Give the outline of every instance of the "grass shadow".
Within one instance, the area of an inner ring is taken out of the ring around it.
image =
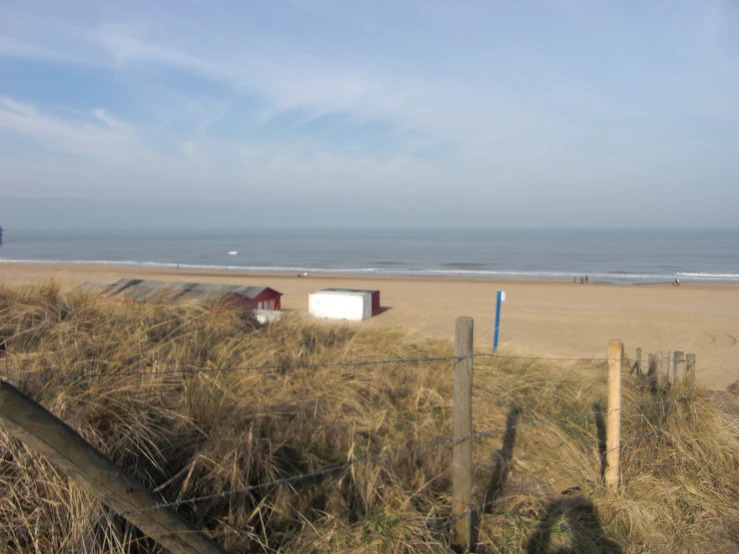
[[[622,554],[623,550],[620,545],[606,536],[601,524],[597,509],[590,500],[581,496],[561,499],[550,502],[544,516],[526,545],[526,554],[545,554],[549,551],[556,525],[562,518],[566,521],[570,538],[570,548],[563,547],[553,551],[559,554],[576,553]]]
[[[597,431],[597,439],[600,464],[600,474],[602,480],[605,476],[607,443],[605,412],[601,403],[597,401],[593,406],[594,417]]]

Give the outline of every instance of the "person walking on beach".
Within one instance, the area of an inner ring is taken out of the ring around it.
[[[585,280],[586,285],[589,281],[589,278],[586,274],[585,279]]]

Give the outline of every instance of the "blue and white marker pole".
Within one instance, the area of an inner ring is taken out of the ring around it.
[[[494,355],[497,354],[498,347],[500,326],[501,306],[505,299],[505,292],[501,290],[497,291],[496,315],[495,319],[494,336],[493,351]]]

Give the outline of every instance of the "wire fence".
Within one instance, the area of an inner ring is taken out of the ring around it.
[[[355,459],[313,472],[287,477],[236,489],[169,502],[164,502],[141,509],[109,512],[98,516],[83,516],[64,520],[48,521],[12,527],[0,527],[0,534],[10,534],[28,531],[37,531],[54,527],[61,527],[80,522],[97,523],[105,519],[121,517],[135,513],[144,513],[162,509],[169,509],[237,496],[318,479],[331,475],[342,473],[358,465],[373,464],[396,461],[417,453],[451,448],[469,440],[489,438],[502,433],[523,430],[548,425],[573,422],[593,417],[593,413],[582,413],[560,418],[548,418],[535,422],[497,427],[476,431],[456,439],[441,439],[425,446],[407,448],[388,454]],[[522,494],[542,485],[544,481],[550,481],[556,477],[578,468],[594,463],[590,458],[568,466],[530,485],[511,490],[505,495],[471,509],[450,519],[440,529],[446,529],[467,515],[478,513],[515,496]],[[649,406],[665,405],[665,399],[628,405],[628,409],[640,409]],[[621,445],[621,449],[655,433],[659,430],[651,430]],[[600,412],[603,416],[625,410],[623,407],[615,410],[607,410]],[[678,402],[688,397],[677,397],[672,402]],[[605,455],[606,451],[600,454]]]
[[[162,509],[176,508],[259,491],[316,479],[348,470],[355,466],[363,464],[373,464],[400,459],[411,454],[427,450],[448,448],[471,439],[490,435],[491,433],[537,426],[535,423],[523,426],[515,426],[472,433],[460,439],[441,441],[437,444],[424,447],[404,449],[391,455],[377,456],[353,460],[318,471],[284,478],[236,489],[170,502],[164,502],[141,509],[110,512],[97,516],[84,516],[63,520],[40,522],[35,524],[0,528],[0,534],[9,534],[65,526],[84,521],[94,524],[102,520],[129,515],[135,513],[144,513]],[[450,527],[457,521],[468,515],[480,512],[515,496],[522,494],[542,485],[544,481],[550,481],[558,476],[593,463],[593,460],[588,459],[568,466],[531,485],[512,490],[505,495],[466,511],[449,520],[442,528]],[[657,429],[643,434],[618,447],[622,450],[627,446],[656,433]],[[574,418],[563,418],[541,423],[542,424],[558,421],[568,421]]]
[[[388,461],[401,456],[431,448],[439,448],[450,447],[471,438],[473,434],[460,440],[450,440],[444,441],[432,447],[409,449],[402,453],[397,453],[391,456],[377,456],[355,460],[314,472],[271,481],[250,486],[192,498],[170,502],[165,502],[142,509],[110,512],[97,516],[84,516],[62,520],[42,522],[30,525],[0,528],[0,533],[5,534],[36,530],[54,527],[60,527],[84,521],[93,524],[105,519],[116,517],[122,517],[135,513],[144,513],[156,510],[174,508],[250,493],[265,489],[269,489],[284,485],[289,485],[308,480],[313,480],[347,470],[356,465]],[[450,527],[457,521],[468,515],[480,512],[513,497],[530,491],[534,488],[542,486],[544,481],[550,481],[558,476],[593,463],[593,460],[585,460],[568,466],[554,473],[543,479],[537,479],[537,483],[511,490],[505,495],[470,509],[446,522],[441,528]],[[656,430],[642,434],[619,447],[622,449],[648,436],[655,434]]]
[[[536,482],[529,485],[510,490],[504,495],[499,496],[494,499],[469,509],[451,518],[443,524],[442,529],[449,529],[457,522],[468,516],[483,513],[492,508],[505,502],[505,501],[525,493],[531,493],[533,489],[543,486],[545,481],[551,481],[557,477],[568,473],[594,463],[592,459],[587,459],[580,462],[569,465],[553,473],[542,479],[536,479]],[[601,455],[605,455],[612,451],[622,451],[629,446],[634,444],[649,436],[656,434],[659,430],[653,430],[642,434],[619,446],[613,449],[604,451]]]
[[[401,459],[425,451],[449,449],[468,441],[493,437],[503,433],[584,420],[594,416],[590,411],[558,418],[544,417],[537,421],[478,430],[454,439],[440,438],[424,446],[411,447],[384,454],[352,459],[316,471],[196,497],[168,502],[163,500],[156,504],[140,509],[112,511],[98,516],[84,516],[53,521],[45,521],[17,526],[0,528],[0,534],[6,535],[27,532],[37,533],[45,529],[68,526],[80,522],[95,524],[106,519],[166,509],[170,509],[269,490],[284,486],[291,486],[305,481],[321,479],[330,475],[340,475],[360,465],[375,465]],[[602,363],[613,362],[617,358],[599,357],[587,357],[581,358],[525,356],[477,353],[466,356],[438,356],[321,363],[256,365],[239,367],[207,368],[188,368],[156,367],[151,370],[118,371],[25,377],[8,380],[11,384],[43,383],[58,380],[83,380],[126,377],[159,377],[171,375],[204,375],[240,372],[271,372],[308,371],[329,368],[338,368],[353,370],[364,367],[400,364],[424,364],[442,362],[457,364],[468,359],[486,359],[589,363]],[[594,463],[602,462],[600,458],[595,460],[586,457],[583,461],[572,464],[522,487],[508,490],[503,494],[458,514],[446,516],[446,521],[436,528],[440,530],[448,529],[467,516],[483,513],[513,497],[530,492],[559,476]],[[660,398],[652,401],[623,406],[618,408],[599,412],[603,417],[626,409],[639,410],[648,406],[664,405],[668,400]],[[613,448],[599,453],[601,457],[615,450],[621,450],[659,431],[653,429]],[[678,402],[687,397],[679,397],[668,401]]]

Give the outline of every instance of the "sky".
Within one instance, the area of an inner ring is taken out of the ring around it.
[[[0,0],[0,226],[65,227],[145,225],[153,226],[574,227],[737,227],[735,210],[739,203],[739,3],[729,0],[532,0],[527,2],[419,0],[241,0],[225,1]]]

